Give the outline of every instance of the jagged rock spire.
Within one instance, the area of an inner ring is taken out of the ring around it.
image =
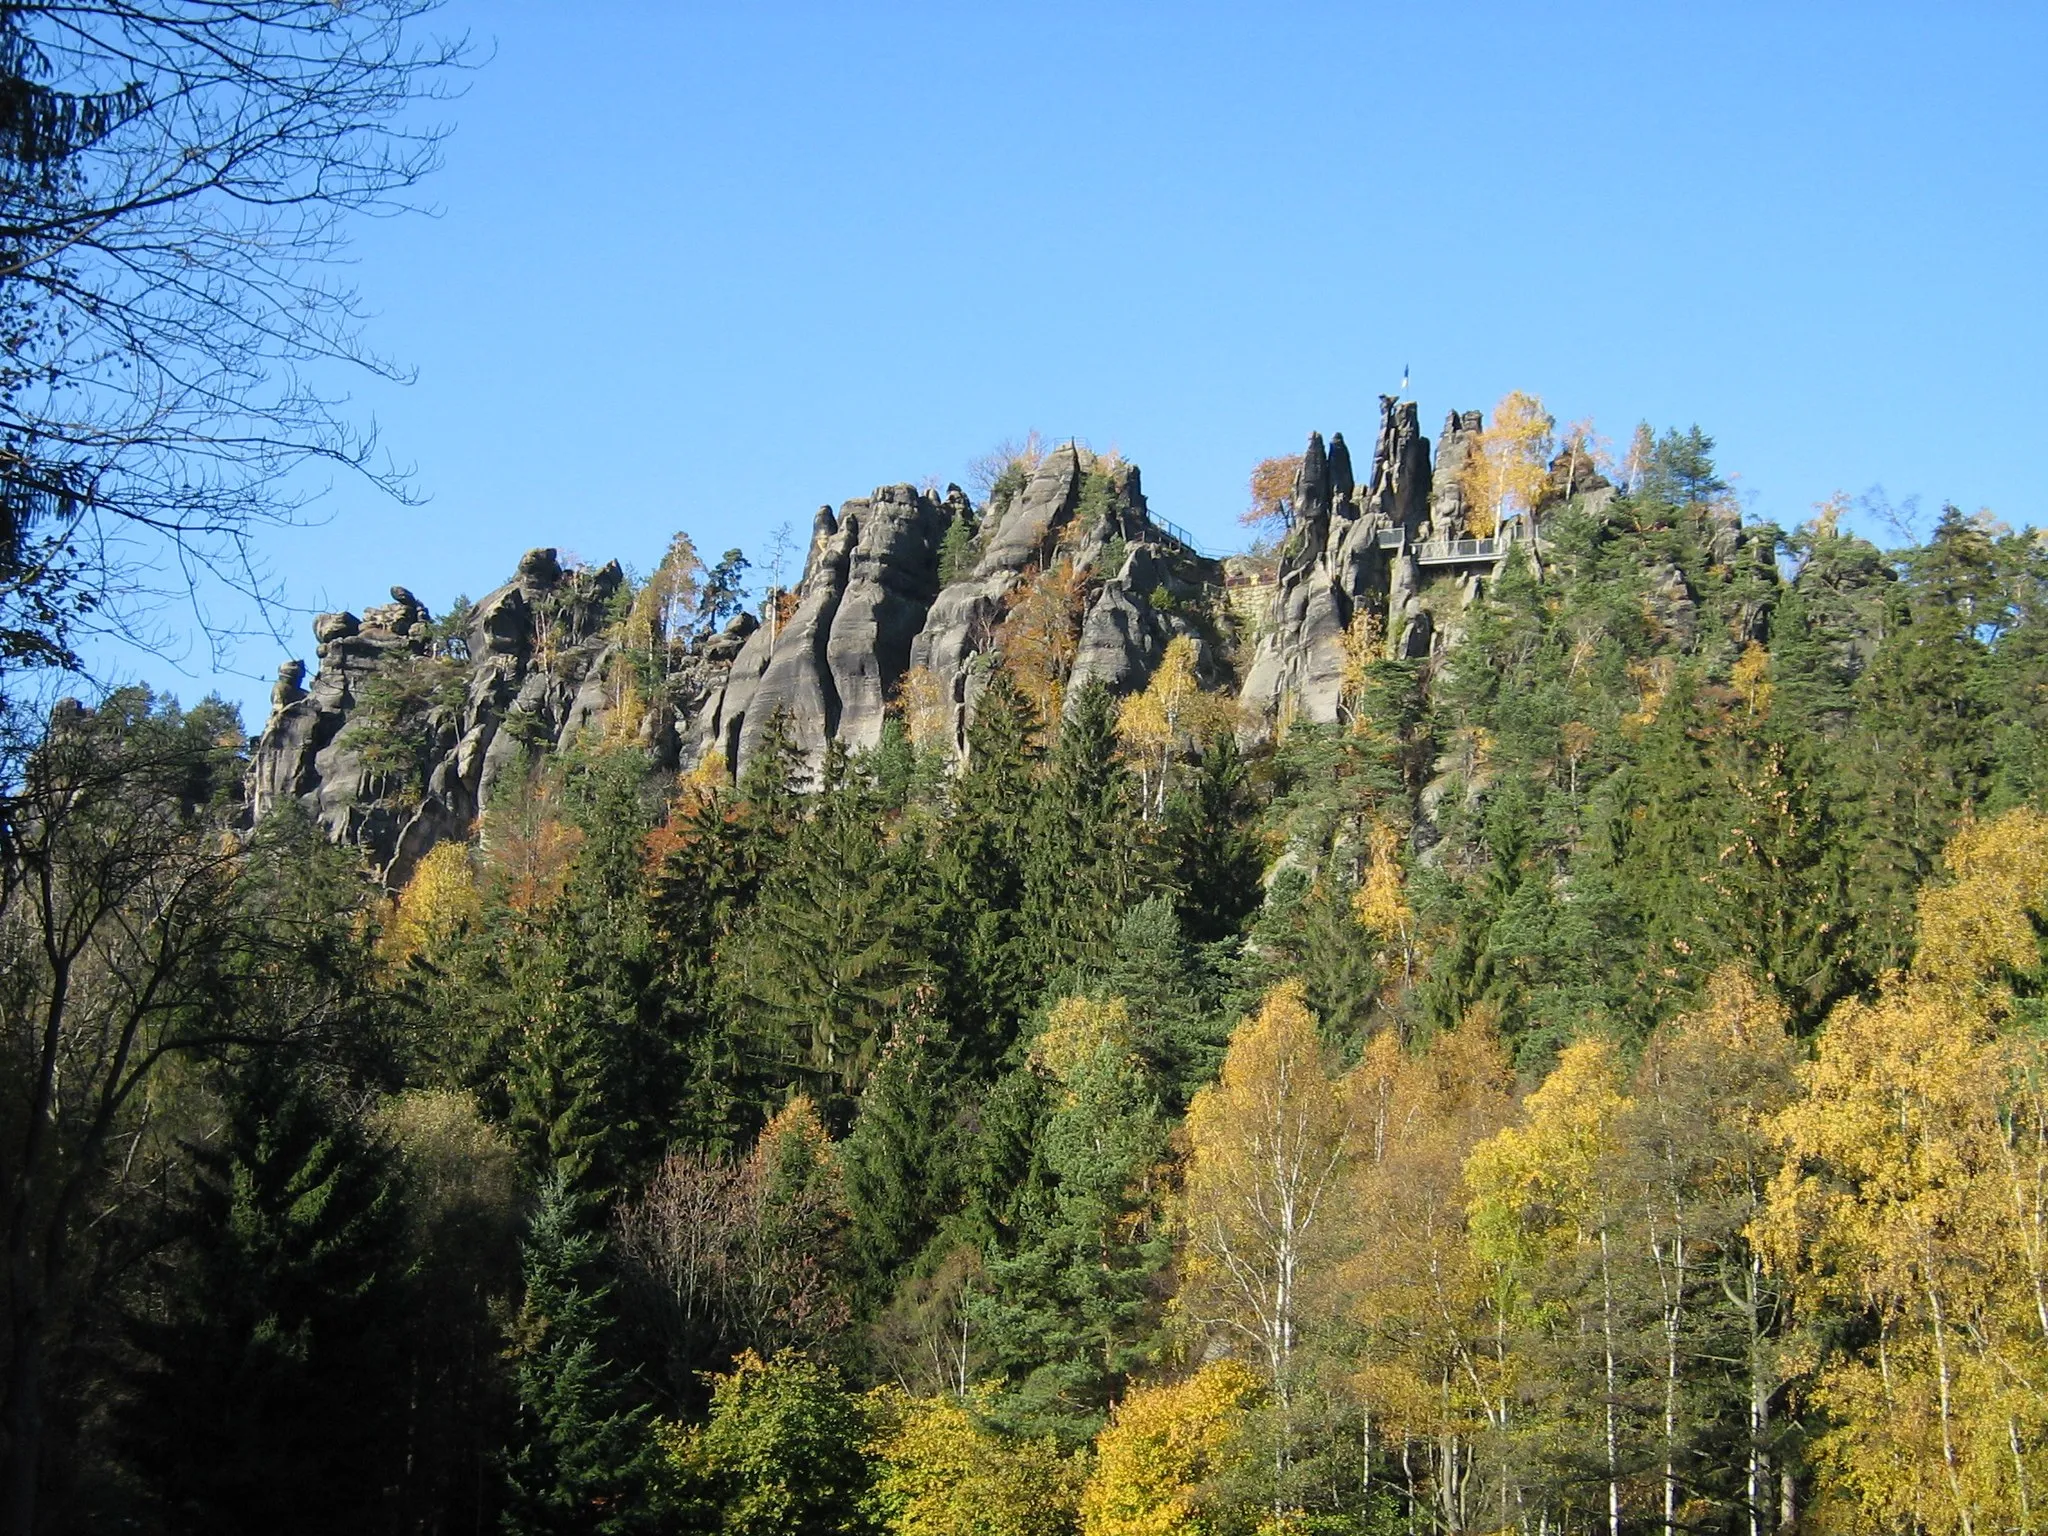
[[[1312,431],[1300,466],[1297,471],[1294,484],[1295,511],[1297,520],[1305,521],[1327,514],[1330,504],[1329,464],[1323,438],[1319,432]]]
[[[1331,439],[1328,452],[1327,474],[1331,498],[1336,502],[1346,501],[1351,497],[1356,487],[1350,451],[1341,432],[1336,432]]]

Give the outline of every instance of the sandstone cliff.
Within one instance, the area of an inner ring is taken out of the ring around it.
[[[1238,693],[1250,739],[1282,717],[1336,720],[1348,668],[1361,653],[1428,659],[1456,643],[1468,610],[1519,542],[1541,560],[1520,520],[1488,540],[1469,540],[1462,468],[1483,427],[1478,412],[1451,413],[1433,456],[1414,403],[1382,396],[1379,427],[1361,477],[1343,435],[1311,434],[1294,486],[1292,529],[1269,569],[1226,594],[1224,570],[1151,515],[1136,466],[1066,445],[1013,469],[979,508],[956,486],[941,496],[901,483],[817,512],[801,579],[781,603],[663,641],[658,657],[630,649],[621,569],[563,570],[553,550],[530,551],[512,579],[466,612],[437,621],[402,587],[386,605],[316,619],[317,665],[310,684],[299,661],[282,668],[271,715],[255,745],[248,798],[255,816],[294,799],[335,839],[359,845],[394,884],[436,840],[464,832],[489,802],[499,775],[522,755],[560,751],[590,729],[641,745],[656,768],[688,770],[714,755],[737,774],[779,713],[813,764],[831,741],[858,751],[876,746],[909,675],[958,748],[985,676],[1040,582],[1057,581],[1068,700],[1091,677],[1120,693],[1143,687],[1176,635],[1193,641],[1205,685]],[[1536,510],[1569,500],[1596,508],[1614,492],[1582,453],[1557,459]],[[1683,637],[1693,622],[1694,598],[1676,567],[1653,585],[1658,622]],[[1731,558],[1745,537],[1738,518],[1715,530],[1716,558]]]
[[[553,550],[530,551],[511,580],[455,620],[437,623],[412,594],[394,587],[392,604],[315,619],[316,669],[309,685],[301,661],[281,667],[271,714],[255,744],[248,793],[253,816],[296,799],[334,840],[359,845],[394,885],[436,840],[464,832],[489,801],[499,774],[522,753],[558,752],[589,728],[637,740],[657,766],[688,769],[715,752],[737,773],[777,712],[814,763],[832,740],[858,751],[875,746],[906,672],[923,667],[947,704],[957,742],[1023,586],[1057,566],[1076,594],[1067,695],[1093,676],[1120,692],[1143,686],[1175,634],[1193,637],[1212,687],[1234,682],[1215,622],[1222,568],[1152,521],[1135,466],[1101,460],[1070,444],[1050,453],[982,509],[953,486],[943,498],[902,484],[817,512],[801,581],[767,621],[745,613],[719,630],[670,639],[651,690],[624,642],[624,575],[616,563],[594,571],[563,570]],[[942,551],[955,528],[971,563],[942,584]]]

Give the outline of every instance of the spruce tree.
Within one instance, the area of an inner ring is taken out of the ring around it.
[[[916,1259],[964,1197],[962,1134],[957,1056],[942,1018],[900,1018],[862,1094],[851,1132],[841,1148],[861,1303],[870,1312],[885,1302],[904,1267]]]
[[[662,1529],[656,1450],[648,1410],[634,1399],[625,1373],[611,1355],[610,1289],[601,1275],[602,1243],[591,1231],[591,1214],[566,1168],[545,1183],[524,1250],[525,1296],[515,1331],[516,1378],[520,1409],[517,1437],[506,1458],[506,1507],[502,1528],[512,1536],[625,1536]]]
[[[1031,1143],[1034,1173],[1016,1204],[1011,1233],[991,1247],[986,1266],[991,1291],[971,1304],[983,1321],[984,1340],[1011,1379],[998,1413],[1013,1430],[1033,1436],[1050,1433],[1072,1446],[1092,1437],[1131,1374],[1152,1357],[1160,1302],[1154,1281],[1166,1262],[1171,1242],[1160,1214],[1159,1172],[1167,1142],[1156,1085],[1132,1047],[1128,1011],[1122,1002],[1073,998],[1056,1005],[1033,1045],[1029,1067],[1046,1085]]]
[[[1177,890],[1179,917],[1189,937],[1199,944],[1234,938],[1262,901],[1264,852],[1254,825],[1255,806],[1249,771],[1230,732],[1222,732],[1208,743],[1194,772],[1180,781],[1167,801],[1163,853]]]
[[[966,764],[952,782],[948,814],[932,832],[932,900],[944,917],[939,928],[947,993],[961,1027],[960,1045],[969,1063],[990,1064],[1008,1047],[1019,1019],[1035,999],[1038,980],[1031,971],[1020,913],[1030,852],[1028,827],[1040,753],[1035,741],[1040,725],[1028,700],[999,665],[983,684],[969,728]]]
[[[1071,698],[1045,776],[1035,785],[1025,837],[1021,923],[1024,951],[1034,967],[1049,968],[1102,952],[1145,879],[1148,861],[1134,783],[1118,757],[1113,701],[1101,678],[1090,678]]]
[[[912,905],[911,884],[894,851],[885,843],[871,783],[836,744],[828,751],[824,785],[809,816],[790,833],[786,852],[717,959],[718,995],[771,1097],[779,1086],[799,1084],[817,1097],[836,1126],[843,1128],[892,1021],[913,1007],[931,971],[919,948],[920,922]]]
[[[1096,997],[1121,999],[1129,1013],[1132,1044],[1160,1089],[1166,1109],[1178,1115],[1196,1090],[1212,1079],[1221,1062],[1234,1019],[1222,1009],[1218,980],[1188,944],[1171,897],[1154,894],[1132,907],[1118,929],[1111,954],[1087,989]]]
[[[685,1142],[730,1154],[740,1149],[773,1106],[747,1042],[735,1032],[718,995],[718,956],[754,903],[767,876],[779,865],[802,810],[803,758],[793,742],[787,712],[777,710],[751,754],[737,787],[679,803],[660,835],[661,859],[650,884],[648,911],[662,1032],[679,1055],[684,1082],[668,1134]]]
[[[269,1053],[251,1058],[223,1082],[225,1125],[218,1141],[188,1146],[193,1178],[174,1215],[175,1243],[156,1266],[155,1305],[129,1322],[138,1360],[120,1413],[121,1439],[165,1529],[192,1533],[355,1532],[379,1528],[399,1514],[386,1503],[402,1472],[405,1370],[399,1347],[406,1307],[401,1204],[391,1154],[322,1094],[302,1068]]]

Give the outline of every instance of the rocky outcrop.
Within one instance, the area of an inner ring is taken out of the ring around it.
[[[1089,463],[1071,443],[1046,455],[1011,500],[991,510],[981,526],[978,557],[969,573],[940,592],[910,650],[910,665],[924,670],[950,710],[953,739],[962,746],[978,685],[1002,639],[1003,627],[1025,583],[1068,562],[1083,603],[1077,644],[1066,684],[1070,700],[1090,678],[1101,678],[1114,692],[1142,688],[1173,636],[1185,633],[1196,641],[1202,668],[1214,679],[1226,671],[1204,629],[1183,611],[1198,609],[1222,584],[1221,567],[1153,523],[1142,492],[1139,470],[1129,463]]]
[[[1291,529],[1267,575],[1239,573],[1227,603],[1222,569],[1149,511],[1137,467],[1065,445],[1005,474],[988,506],[900,483],[817,512],[800,582],[756,615],[702,617],[679,634],[645,619],[628,624],[621,568],[565,570],[554,549],[529,551],[511,580],[462,614],[439,621],[404,587],[362,614],[326,613],[315,619],[316,666],[283,665],[246,785],[253,815],[295,801],[336,840],[356,844],[394,884],[436,840],[465,831],[490,802],[496,785],[526,756],[563,750],[591,733],[641,748],[654,768],[689,770],[713,757],[740,773],[778,714],[814,767],[832,742],[856,751],[876,747],[900,698],[915,696],[923,738],[964,750],[968,723],[998,652],[1044,654],[1050,625],[1069,703],[1095,678],[1117,693],[1143,688],[1176,637],[1192,641],[1207,686],[1236,689],[1252,736],[1284,717],[1332,722],[1361,661],[1434,658],[1459,641],[1468,611],[1509,557],[1506,539],[1472,542],[1463,473],[1485,424],[1477,412],[1451,412],[1433,456],[1414,403],[1385,396],[1364,474],[1343,434],[1311,434],[1293,486]],[[1754,638],[1766,633],[1773,567],[1768,542],[1750,543],[1734,508],[1712,507],[1701,530],[1717,568],[1755,562],[1759,596],[1737,621]],[[1515,520],[1513,539],[1565,503],[1598,517],[1617,493],[1582,447],[1554,458],[1531,519]],[[1681,646],[1698,636],[1702,602],[1684,571],[1668,563],[1646,572],[1645,619]],[[1817,603],[1855,610],[1867,591],[1854,560],[1843,559],[1839,595],[1813,578]]]
[[[389,604],[316,618],[317,663],[310,685],[302,662],[281,666],[270,717],[255,745],[248,790],[254,816],[295,800],[337,841],[356,844],[394,885],[434,842],[468,829],[521,755],[559,751],[593,730],[638,743],[656,766],[690,768],[714,752],[738,772],[778,712],[814,765],[832,741],[857,751],[876,746],[907,673],[921,667],[953,707],[953,735],[962,741],[975,693],[1026,585],[1056,579],[1071,593],[1069,693],[1091,677],[1120,692],[1142,687],[1176,634],[1195,639],[1201,668],[1213,687],[1233,683],[1211,616],[1222,570],[1150,519],[1135,466],[1099,460],[1070,444],[1047,455],[1001,505],[976,510],[957,486],[940,496],[902,484],[817,512],[803,574],[786,606],[666,640],[658,655],[626,657],[621,568],[565,571],[554,549],[529,551],[513,577],[457,620],[438,624],[410,592],[393,587]],[[949,530],[975,534],[965,575],[942,586],[939,569]]]
[[[1467,537],[1470,504],[1464,488],[1467,466],[1484,426],[1480,411],[1452,412],[1448,415],[1439,440],[1427,524],[1422,536],[1431,539],[1454,539]]]
[[[523,750],[548,751],[569,739],[604,706],[609,607],[625,580],[616,562],[596,571],[564,573],[553,550],[536,550],[522,559],[517,577],[476,604],[463,624],[437,631],[425,606],[401,586],[391,589],[392,602],[354,613],[321,614],[313,623],[318,668],[308,686],[301,661],[281,666],[270,717],[254,746],[247,790],[251,815],[260,818],[286,800],[297,802],[334,841],[357,845],[394,884],[435,841],[466,831],[489,798],[495,778]]]
[[[1316,721],[1337,718],[1349,646],[1381,643],[1393,631],[1404,648],[1418,644],[1426,655],[1430,636],[1414,622],[1420,581],[1413,553],[1431,518],[1433,477],[1428,440],[1420,434],[1416,405],[1383,396],[1371,472],[1361,495],[1353,482],[1349,451],[1338,433],[1327,450],[1320,435],[1312,433],[1293,489],[1294,525],[1282,552],[1277,582],[1246,673],[1241,700],[1254,721],[1274,720],[1284,708]]]
[[[896,485],[844,504],[838,513],[819,508],[795,609],[786,621],[754,630],[733,665],[731,680],[692,739],[703,749],[717,748],[737,767],[749,755],[776,712],[786,711],[797,744],[814,759],[835,739],[858,751],[879,743],[887,707],[909,665],[910,648],[939,592],[939,550],[948,524],[967,509],[964,494],[952,486],[944,503],[908,485]]]

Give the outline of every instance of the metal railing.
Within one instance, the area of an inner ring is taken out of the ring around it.
[[[1153,527],[1166,534],[1196,554],[1208,558],[1215,558],[1194,535],[1191,531],[1156,514],[1146,513],[1146,519]]]
[[[1493,562],[1504,555],[1511,540],[1500,538],[1427,541],[1415,547],[1418,564],[1429,565]]]
[[[1485,538],[1423,541],[1409,544],[1405,530],[1398,528],[1380,530],[1375,543],[1379,549],[1410,549],[1419,565],[1495,563],[1502,559],[1518,538],[1519,524],[1511,523],[1501,535]]]

